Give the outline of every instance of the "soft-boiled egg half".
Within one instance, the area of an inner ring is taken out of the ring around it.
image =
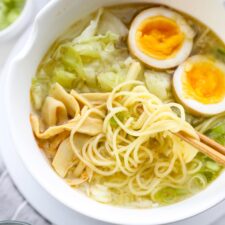
[[[194,114],[207,116],[221,113],[225,111],[225,65],[222,63],[213,59],[201,55],[197,55],[191,57],[186,61],[178,67],[174,74],[173,79],[173,88],[175,95],[178,99],[188,110]]]
[[[171,10],[161,7],[146,9],[136,16],[131,25],[128,38],[128,43],[131,54],[135,56],[140,60],[147,65],[151,67],[162,69],[172,68],[177,66],[187,59],[191,52],[193,44],[193,39],[195,35],[192,29],[181,15]]]

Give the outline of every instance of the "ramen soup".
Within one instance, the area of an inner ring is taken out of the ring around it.
[[[80,20],[67,30],[50,48],[40,64],[31,86],[31,100],[33,108],[30,117],[31,125],[39,147],[43,150],[57,174],[71,187],[79,190],[98,202],[129,207],[147,208],[172,204],[191,196],[207,187],[223,171],[221,166],[179,138],[175,133],[182,132],[197,140],[198,136],[196,130],[205,134],[219,143],[225,146],[225,48],[223,42],[207,27],[191,17],[164,6],[144,4],[102,8]]]

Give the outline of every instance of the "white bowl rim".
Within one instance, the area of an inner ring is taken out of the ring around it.
[[[38,173],[32,169],[32,165],[25,161],[23,156],[19,154],[19,151],[17,151],[25,166],[30,173],[47,192],[53,197],[66,206],[83,214],[96,219],[108,222],[119,224],[151,224],[163,224],[181,220],[195,215],[202,212],[207,209],[217,204],[225,198],[225,193],[219,194],[208,200],[206,204],[202,204],[194,211],[185,211],[179,215],[171,215],[170,219],[159,218],[159,220],[155,220],[151,222],[149,219],[143,218],[141,217],[136,220],[132,220],[124,218],[120,218],[115,215],[109,217],[109,214],[95,214],[87,204],[85,208],[80,208],[79,204],[75,205],[70,202],[72,201],[64,201],[66,200],[51,189],[53,188],[47,184],[42,178],[43,177],[38,176]],[[9,72],[5,79],[4,93],[6,93],[4,100],[4,104],[6,105],[7,120],[9,121],[9,128],[11,132],[13,141],[15,143],[17,143],[16,133],[15,133],[13,128],[13,124],[10,120],[10,116],[11,114],[9,110],[10,108],[9,96],[10,88],[10,84],[12,73]],[[37,32],[38,22],[39,24],[39,19],[59,1],[61,1],[57,0],[52,2],[44,9],[40,12],[34,24],[33,29],[34,33]],[[35,39],[35,34],[30,40],[30,45],[26,48],[15,58],[13,62],[14,66],[18,65],[25,55],[31,46]],[[116,208],[125,212],[133,213],[138,211],[132,209]],[[103,207],[108,209],[112,209],[114,207],[99,204],[99,210]],[[137,215],[147,215],[146,210],[141,210],[145,214],[141,213]],[[178,203],[174,205],[181,205]],[[165,209],[168,207],[162,207]],[[150,209],[152,211],[156,209]],[[149,208],[147,211],[149,212]]]

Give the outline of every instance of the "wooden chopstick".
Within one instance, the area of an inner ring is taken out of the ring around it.
[[[180,132],[174,134],[186,142],[190,144],[194,147],[198,149],[198,150],[212,159],[225,167],[225,147],[219,144],[202,134],[198,133],[200,140],[195,139],[192,137],[191,137],[184,133]]]

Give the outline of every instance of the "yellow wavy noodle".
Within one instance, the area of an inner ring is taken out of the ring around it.
[[[73,90],[69,94],[58,84],[54,85],[50,91],[50,97],[46,97],[41,116],[31,114],[31,122],[34,133],[39,142],[45,140],[51,141],[64,131],[69,132],[69,136],[65,136],[65,140],[61,140],[52,162],[53,167],[59,175],[65,179],[70,186],[78,186],[89,195],[99,201],[119,204],[142,201],[148,206],[157,201],[157,194],[165,188],[176,188],[193,186],[195,179],[203,183],[200,177],[190,180],[190,176],[200,164],[197,160],[194,167],[188,167],[189,163],[195,158],[197,151],[174,135],[174,133],[182,131],[193,137],[198,138],[193,128],[186,122],[183,107],[175,103],[164,104],[155,96],[149,93],[142,83],[131,79],[115,88],[111,93],[92,93],[80,94]],[[42,122],[47,126],[46,130],[40,130]],[[172,108],[179,112],[179,117],[173,112]],[[49,118],[53,111],[55,118]],[[66,111],[66,122],[64,115]]]
[[[54,138],[46,139],[42,139],[38,141],[38,144],[41,149],[43,149],[48,159],[51,161],[53,160],[61,142],[67,138],[68,138],[69,134],[69,132],[68,132],[64,131],[66,132],[60,133],[60,134],[53,137]]]
[[[65,91],[62,86],[61,86],[57,83],[52,86],[52,87],[49,94],[51,96],[57,100],[62,102],[66,108],[69,116],[73,117],[77,116],[80,112],[80,107],[78,101]]]
[[[69,139],[65,139],[60,145],[56,154],[52,162],[52,166],[61,177],[65,177],[68,171],[74,164],[74,162],[76,158],[72,149],[71,148],[70,144]]]
[[[43,119],[43,121],[48,127],[56,125],[64,122],[68,120],[67,113],[67,111],[63,103],[49,96],[48,95],[45,100],[43,105],[41,115]]]

